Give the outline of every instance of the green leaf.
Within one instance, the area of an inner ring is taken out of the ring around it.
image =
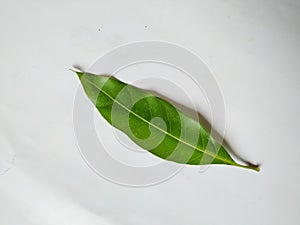
[[[123,82],[113,77],[74,71],[78,76],[87,95],[104,118],[113,126],[122,131],[132,140],[138,145],[144,149],[161,158],[179,163],[194,165],[223,164],[241,167],[259,171],[259,166],[247,166],[236,163],[224,148],[195,120],[185,114],[165,100],[148,92]]]

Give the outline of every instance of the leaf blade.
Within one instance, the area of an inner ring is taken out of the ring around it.
[[[201,125],[201,124],[183,113],[165,100],[150,93],[138,88],[120,81],[113,77],[103,76],[80,72],[75,71],[78,76],[87,95],[94,104],[102,116],[112,125],[123,132],[138,145],[155,155],[161,158],[179,163],[195,165],[216,164],[225,164],[259,171],[259,167],[253,166],[247,166],[236,163],[231,157],[223,146],[219,145]],[[162,118],[162,122],[158,120],[154,121],[155,118]],[[127,123],[127,115],[130,122]],[[154,142],[154,147],[150,144]],[[215,146],[219,146],[218,150]]]

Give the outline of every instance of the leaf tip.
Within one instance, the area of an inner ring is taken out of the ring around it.
[[[80,71],[77,71],[71,68],[69,70],[77,74],[78,78],[81,80],[82,77],[84,73]]]

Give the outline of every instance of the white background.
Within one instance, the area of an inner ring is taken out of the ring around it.
[[[105,224],[150,224],[233,224],[296,225],[300,219],[299,171],[300,167],[299,147],[300,109],[299,105],[300,89],[299,63],[300,55],[300,1],[240,1],[236,0],[186,1],[20,1],[12,0],[0,3],[1,40],[0,45],[1,80],[0,85],[0,222],[4,225],[58,224],[62,225]],[[117,185],[101,178],[88,167],[78,151],[73,131],[72,112],[74,99],[79,83],[77,78],[68,69],[73,65],[78,64],[86,68],[101,55],[119,45],[141,40],[158,40],[172,42],[190,49],[202,58],[213,70],[224,96],[226,111],[226,139],[239,154],[251,161],[261,163],[262,171],[258,173],[228,166],[212,166],[203,174],[195,167],[187,167],[173,178],[158,185],[142,188],[132,188]]]

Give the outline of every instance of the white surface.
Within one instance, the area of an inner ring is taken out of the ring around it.
[[[60,1],[47,3],[40,1],[13,1],[1,2],[0,13],[1,35],[0,50],[1,67],[0,100],[1,104],[0,113],[1,126],[0,131],[0,198],[0,222],[5,225],[60,224],[202,224],[245,224],[296,225],[300,219],[299,212],[300,205],[299,180],[300,161],[298,144],[300,123],[299,116],[300,78],[299,69],[300,47],[300,6],[299,1],[128,1]],[[262,163],[261,173],[228,167],[211,167],[204,174],[194,167],[187,167],[172,179],[158,185],[145,188],[130,188],[111,183],[96,175],[85,163],[78,152],[73,134],[72,117],[73,101],[79,82],[67,69],[76,63],[86,67],[105,52],[118,45],[147,39],[162,40],[179,44],[192,50],[204,59],[214,71],[225,98],[227,131],[225,137],[238,153],[251,161]]]

